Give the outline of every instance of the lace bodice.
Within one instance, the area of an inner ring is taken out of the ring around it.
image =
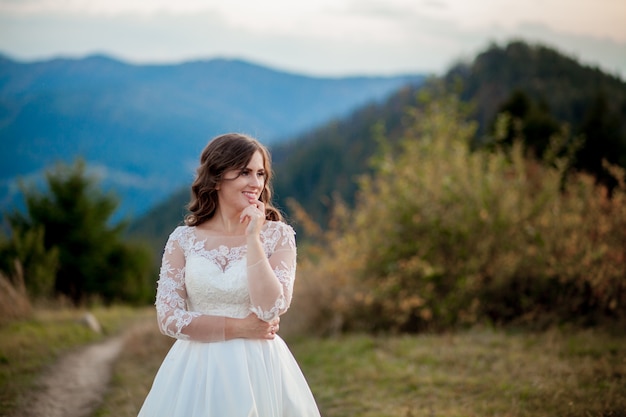
[[[255,265],[247,265],[246,236],[220,236],[210,235],[194,227],[182,226],[175,229],[170,236],[165,247],[158,284],[156,302],[159,324],[162,332],[174,338],[210,341],[216,339],[215,335],[220,329],[215,329],[223,324],[223,317],[244,318],[252,312],[262,319],[268,321],[285,312],[290,305],[296,268],[296,254],[295,233],[291,227],[282,222],[266,222],[261,232],[261,242],[271,268],[282,289],[279,293],[250,292],[249,280],[255,279]]]

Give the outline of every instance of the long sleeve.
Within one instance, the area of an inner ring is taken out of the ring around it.
[[[187,294],[185,286],[185,257],[182,249],[176,239],[177,232],[173,232],[169,238],[164,251],[157,289],[156,302],[157,317],[160,330],[163,334],[179,339],[209,342],[225,341],[225,317],[211,316],[197,312],[187,311]]]
[[[251,306],[251,310],[262,320],[269,321],[286,312],[291,303],[296,272],[296,262],[297,254],[294,229],[283,223],[275,222],[267,229],[262,249],[270,256],[253,263],[247,267]]]

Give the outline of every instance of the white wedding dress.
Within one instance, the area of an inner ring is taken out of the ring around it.
[[[270,265],[282,287],[279,294],[254,293],[248,283],[261,265],[247,266],[245,236],[213,236],[194,227],[180,226],[171,234],[166,245],[158,285],[156,303],[159,325],[162,332],[177,339],[164,360],[155,378],[151,389],[139,413],[140,417],[318,417],[319,412],[313,396],[299,367],[285,343],[278,335],[272,340],[248,339],[224,340],[224,317],[244,318],[252,312],[267,322],[287,310],[291,301],[296,265],[295,235],[291,227],[281,222],[266,222],[261,233],[261,240]]]

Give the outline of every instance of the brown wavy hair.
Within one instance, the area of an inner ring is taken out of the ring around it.
[[[216,188],[223,180],[223,174],[229,170],[246,168],[256,151],[260,152],[263,158],[264,168],[266,174],[264,186],[259,198],[265,205],[266,220],[282,221],[282,216],[279,210],[272,205],[271,201],[272,195],[271,182],[272,174],[270,153],[259,141],[249,136],[238,133],[229,133],[213,138],[202,151],[196,177],[191,187],[191,200],[187,207],[189,214],[185,216],[185,224],[189,226],[197,226],[213,217],[218,207],[218,197]]]

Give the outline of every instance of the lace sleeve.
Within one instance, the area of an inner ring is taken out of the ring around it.
[[[225,317],[209,316],[201,313],[188,311],[187,306],[187,294],[185,286],[185,256],[178,240],[180,236],[180,229],[176,230],[169,238],[164,251],[157,288],[156,303],[157,317],[160,331],[164,334],[178,339],[202,341],[209,342],[225,340]]]
[[[296,272],[296,262],[297,254],[294,230],[286,224],[276,222],[265,232],[264,249],[269,256],[268,262],[275,279],[279,282],[281,291],[277,294],[251,294],[252,311],[262,320],[269,321],[286,312],[291,303]],[[260,262],[255,265],[248,267],[248,273],[254,280],[254,275],[261,273],[262,269],[267,267],[267,263]]]

